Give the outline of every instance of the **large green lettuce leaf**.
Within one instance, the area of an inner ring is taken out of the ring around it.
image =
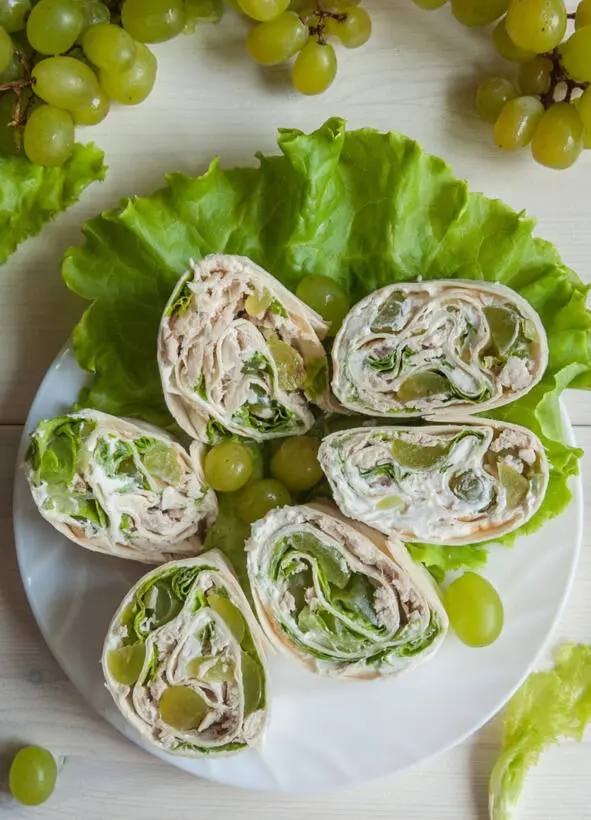
[[[103,154],[94,144],[84,145],[77,144],[71,157],[63,166],[56,168],[46,168],[34,165],[24,156],[0,156],[0,264],[4,263],[22,241],[40,231],[44,224],[75,203],[87,186],[95,181],[104,179],[106,171]]]
[[[424,154],[416,143],[400,134],[382,134],[369,129],[347,132],[343,121],[335,118],[310,135],[292,129],[279,131],[280,156],[259,156],[260,167],[222,170],[216,160],[200,178],[177,174],[168,177],[166,187],[147,198],[134,198],[85,225],[86,245],[67,252],[62,271],[68,287],[92,302],[74,332],[75,351],[81,366],[95,374],[83,402],[108,412],[139,417],[163,426],[172,424],[162,396],[155,355],[156,336],[161,313],[178,277],[185,271],[188,259],[214,252],[246,254],[294,290],[302,276],[318,271],[339,281],[353,302],[377,288],[395,281],[456,277],[503,282],[531,301],[547,329],[551,360],[543,383],[526,397],[494,415],[524,424],[543,436],[552,466],[550,489],[541,511],[525,528],[529,532],[564,509],[570,498],[566,478],[577,471],[578,452],[564,445],[557,397],[568,384],[591,387],[591,319],[585,305],[587,289],[575,273],[563,264],[554,246],[531,235],[535,222],[498,201],[470,192],[441,159]],[[464,548],[461,559],[456,551],[421,545],[414,548],[414,555],[442,573],[456,564],[477,566],[484,560],[483,548]]]

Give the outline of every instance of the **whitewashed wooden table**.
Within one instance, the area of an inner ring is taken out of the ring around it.
[[[200,172],[214,155],[221,154],[223,165],[253,164],[255,151],[274,151],[277,127],[312,129],[334,114],[347,118],[351,127],[367,126],[404,132],[450,162],[471,187],[539,218],[538,233],[557,244],[566,262],[591,283],[591,151],[569,172],[554,173],[535,166],[527,155],[503,156],[493,147],[490,127],[475,116],[471,98],[479,77],[502,70],[511,77],[512,67],[495,58],[487,32],[464,30],[446,10],[424,13],[407,0],[368,0],[374,23],[374,36],[363,50],[339,53],[341,68],[333,88],[321,98],[303,99],[291,91],[285,69],[261,71],[246,58],[243,25],[230,13],[219,27],[203,27],[197,34],[157,48],[160,68],[157,90],[141,108],[114,111],[105,123],[86,134],[105,149],[110,169],[106,182],[87,191],[81,202],[13,256],[0,272],[0,818],[159,820],[250,818],[422,818],[430,820],[468,820],[486,818],[487,776],[497,753],[501,725],[498,717],[466,743],[410,772],[340,794],[298,799],[234,790],[196,779],[148,756],[93,714],[65,677],[44,644],[27,605],[17,569],[12,537],[10,500],[17,445],[27,410],[42,376],[81,313],[83,304],[67,291],[59,276],[59,261],[66,247],[79,241],[83,220],[132,193],[147,193],[162,184],[164,174],[171,171]],[[580,820],[591,817],[591,739],[580,745],[566,744],[547,753],[529,777],[521,806],[523,820]],[[50,802],[37,809],[19,809],[5,791],[8,761],[20,744],[45,744],[63,759],[57,790]],[[587,505],[583,551],[572,594],[552,641],[591,639],[591,508]],[[584,487],[591,488],[591,394],[572,393],[567,400],[579,444],[590,451],[582,466]]]

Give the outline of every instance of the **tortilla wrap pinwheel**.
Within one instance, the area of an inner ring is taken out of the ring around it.
[[[198,557],[172,562],[149,572],[125,596],[110,625],[103,648],[102,665],[107,687],[122,715],[149,744],[169,753],[190,757],[230,755],[260,743],[268,717],[268,677],[264,654],[264,637],[230,566],[220,552],[212,550]]]
[[[356,304],[347,316],[336,337],[332,352],[333,364],[332,389],[343,406],[358,413],[392,418],[442,415],[449,410],[454,415],[485,411],[513,401],[528,392],[541,378],[547,365],[548,351],[545,331],[538,315],[525,299],[504,285],[457,280],[434,280],[420,283],[404,283],[388,286],[374,292]]]
[[[493,539],[517,528],[530,519],[542,503],[547,486],[549,469],[544,449],[538,438],[526,428],[486,419],[451,424],[413,427],[362,427],[331,434],[322,441],[318,456],[322,468],[329,481],[335,500],[343,513],[383,532],[411,542],[426,542],[451,546]]]
[[[344,518],[332,504],[313,504],[306,506],[276,508],[253,525],[247,548],[248,572],[259,620],[267,637],[282,652],[318,673],[341,678],[374,678],[403,672],[432,656],[439,648],[448,628],[448,619],[433,581],[425,569],[413,561],[402,543]]]
[[[201,464],[201,446],[194,442],[189,453],[165,432],[144,423],[126,420],[93,410],[84,410],[40,422],[32,434],[24,465],[33,498],[42,516],[70,540],[90,550],[156,565],[176,558],[199,554],[205,532],[217,515],[216,495],[206,485]]]
[[[258,440],[304,433],[313,425],[314,419],[309,400],[328,410],[332,404],[328,388],[328,361],[321,342],[329,326],[313,311],[273,277],[246,257],[226,255],[210,255],[198,262],[191,261],[189,271],[181,278],[164,312],[158,336],[158,360],[163,390],[169,410],[182,429],[194,438],[210,444],[221,435],[229,433]]]

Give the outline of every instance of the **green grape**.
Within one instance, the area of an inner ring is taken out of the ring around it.
[[[0,74],[3,74],[9,67],[14,55],[14,48],[11,37],[4,28],[0,27]]]
[[[575,19],[575,28],[578,29],[587,26],[591,26],[591,0],[581,0],[577,7]],[[1,22],[1,15],[0,20]]]
[[[187,664],[186,669],[188,674],[195,679],[207,682],[225,682],[233,680],[234,676],[234,670],[230,663],[220,657],[212,665],[213,656],[197,657],[190,660]]]
[[[529,489],[529,481],[517,471],[503,462],[499,462],[497,468],[499,481],[505,491],[505,499],[507,507],[511,509],[516,507],[521,504],[526,497]]]
[[[398,509],[404,512],[407,508],[407,505],[403,499],[398,496],[392,495],[393,496],[388,496],[382,499],[375,505],[376,509],[384,510],[391,509]]]
[[[109,652],[107,658],[107,662],[109,671],[114,680],[122,685],[131,686],[138,680],[144,664],[146,651],[144,644],[137,643],[129,646],[122,646]]]
[[[142,461],[146,469],[152,477],[166,484],[173,485],[179,484],[182,478],[182,473],[177,454],[174,448],[164,443],[157,443],[145,452],[142,457]]]
[[[265,288],[261,294],[254,292],[249,294],[245,301],[244,307],[248,315],[253,317],[262,315],[266,311],[273,301],[271,293]],[[252,28],[247,36],[247,46],[248,44],[248,38],[251,34],[275,23],[277,21],[272,21],[268,24],[262,24],[256,27]],[[307,37],[307,28],[306,30],[306,39]]]
[[[563,0],[512,0],[506,18],[506,28],[509,36],[517,46],[539,53],[550,51],[561,43],[565,33],[567,24],[567,15]]]
[[[591,25],[578,30],[567,40],[559,47],[559,52],[563,66],[571,77],[578,82],[591,82]]]
[[[503,78],[492,77],[486,80],[478,86],[476,97],[476,107],[479,115],[485,120],[492,123],[496,121],[503,107],[508,101],[517,97],[518,93],[513,84],[509,81]]]
[[[509,5],[509,0],[451,0],[452,13],[461,24],[471,27],[478,27],[487,25],[495,21],[505,13]]]
[[[450,388],[449,382],[444,376],[432,371],[422,371],[405,379],[400,386],[398,390],[398,399],[404,403],[409,403],[430,396],[448,392]]]
[[[305,45],[297,56],[292,69],[292,81],[296,90],[305,95],[314,95],[324,92],[332,83],[337,73],[337,60],[334,48],[330,45],[323,45],[312,40]]]
[[[263,517],[273,508],[287,505],[291,503],[291,497],[287,489],[279,482],[273,479],[263,479],[252,483],[245,487],[237,503],[237,513],[240,519],[246,523],[251,523]]]
[[[506,27],[506,17],[503,17],[494,28],[492,37],[494,46],[497,52],[504,58],[512,61],[519,62],[533,59],[536,55],[535,52],[520,48],[512,41],[507,32]]]
[[[445,606],[452,626],[461,641],[471,647],[484,647],[494,642],[499,636],[503,628],[504,616],[503,604],[497,592],[491,584],[481,576],[473,572],[465,572],[462,576],[451,583],[445,595]]]
[[[346,15],[346,19],[342,22],[332,18],[328,18],[327,25],[327,31],[332,35],[338,37],[342,44],[348,48],[356,48],[365,44],[371,35],[372,26],[370,17],[363,8],[356,6],[350,6],[343,9],[342,13]]]
[[[330,0],[326,3],[326,7],[332,11],[341,13],[346,7],[357,6],[361,3],[361,0]],[[298,10],[301,11],[306,8],[310,8],[309,0],[299,0]],[[294,4],[290,4],[290,8],[292,8]],[[311,8],[312,12],[315,9]]]
[[[303,359],[295,349],[275,336],[271,336],[267,341],[269,350],[277,368],[278,378],[278,385],[280,389],[288,391],[294,391],[303,385],[306,379],[306,371]]]
[[[85,0],[82,4],[83,25],[80,33],[77,42],[81,43],[84,35],[91,26],[109,23],[111,15],[109,9],[104,3],[99,0]]]
[[[11,92],[5,92],[0,94],[0,155],[5,154],[18,154],[18,132],[16,128],[10,124],[14,117],[16,101],[16,96]]]
[[[89,66],[81,61],[67,56],[45,58],[35,66],[32,72],[32,76],[35,80],[34,91],[36,95],[49,104],[56,107],[72,111],[88,106],[99,92],[99,87],[95,74]]]
[[[431,467],[438,463],[445,454],[449,453],[449,447],[443,445],[425,446],[411,443],[399,438],[393,438],[391,445],[392,454],[396,461],[403,467],[418,469],[426,469]]]
[[[494,127],[494,138],[497,146],[504,150],[514,151],[528,144],[532,139],[537,126],[544,112],[544,108],[539,99],[531,96],[522,96],[508,102],[502,109]]]
[[[309,490],[322,479],[323,473],[317,458],[318,442],[314,439],[307,436],[298,436],[285,439],[270,459],[270,471],[273,477],[279,481],[289,490],[293,492],[299,492]]]
[[[84,20],[80,3],[75,0],[41,0],[33,8],[27,22],[27,37],[33,49],[43,54],[60,54],[67,51],[73,46],[81,31]]]
[[[246,44],[252,59],[264,65],[276,65],[286,61],[304,46],[308,38],[308,28],[293,11],[286,11],[274,20],[255,26],[249,30],[246,39]],[[250,295],[247,300],[246,310],[250,313],[248,306],[248,300],[254,298]],[[271,298],[269,293],[269,304]]]
[[[449,0],[413,0],[414,3],[421,8],[427,10],[434,10],[442,7]]]
[[[585,130],[586,137],[591,138],[591,88],[587,88],[579,99],[575,101],[583,126]]]
[[[243,616],[239,609],[228,599],[219,595],[215,592],[211,592],[206,595],[208,604],[224,621],[230,631],[239,644],[243,641],[246,631],[246,624]]]
[[[491,339],[491,343],[497,356],[504,356],[515,341],[519,332],[520,322],[516,313],[510,309],[500,306],[488,306],[484,308],[484,314],[488,323]]]
[[[289,5],[289,0],[239,0],[239,4],[243,12],[251,18],[261,22],[266,22],[274,20],[285,12]]]
[[[213,446],[211,450],[206,454],[204,465],[205,476],[208,483],[214,490],[222,492],[233,492],[244,486],[251,477],[253,466],[252,457],[246,446],[230,440],[224,440]]]
[[[89,28],[83,38],[82,46],[89,61],[98,67],[112,72],[125,71],[132,67],[136,56],[136,43],[126,30],[112,24],[98,24]]]
[[[330,326],[328,333],[329,337],[335,336],[350,308],[349,299],[337,282],[331,278],[320,275],[312,275],[303,278],[299,283],[296,290],[296,296],[318,313]]]
[[[182,0],[125,0],[121,10],[121,18],[123,26],[135,40],[144,43],[155,43],[167,41],[182,33],[186,19],[184,6]]]
[[[22,79],[24,75],[23,66],[15,53],[13,56],[6,70],[2,73],[0,73],[0,84],[15,82],[14,81]]]
[[[155,57],[146,45],[137,42],[136,61],[128,71],[122,72],[108,72],[103,69],[100,70],[100,83],[109,98],[126,105],[135,105],[144,101],[151,92],[155,82],[157,70],[157,62]]]
[[[72,116],[67,112],[49,105],[42,105],[31,112],[24,130],[24,150],[29,159],[35,164],[48,167],[60,166],[69,158],[73,150],[75,131]]]
[[[30,0],[0,0],[0,25],[9,33],[13,33],[21,31],[25,26],[26,17],[31,9],[31,4]]]
[[[172,686],[164,690],[160,700],[159,709],[162,720],[169,725],[180,731],[186,731],[197,728],[207,714],[208,708],[204,699],[194,690],[187,686]]]
[[[532,146],[532,153],[536,161],[543,165],[556,169],[565,169],[573,165],[583,150],[584,142],[584,133],[583,124],[576,107],[569,103],[561,102],[553,105],[546,111],[541,119],[533,137]]]
[[[184,33],[193,33],[198,25],[202,23],[216,23],[220,21],[224,13],[224,5],[223,0],[184,0],[185,11],[186,17],[184,29]]]
[[[242,673],[244,693],[244,712],[247,714],[255,710],[259,705],[263,691],[263,685],[262,672],[258,663],[243,651],[242,656]]]
[[[54,791],[57,778],[57,765],[54,757],[47,749],[37,746],[29,746],[20,749],[11,763],[9,775],[9,787],[14,798],[23,805],[30,806],[39,805],[47,801]]]
[[[182,603],[173,592],[171,587],[166,580],[161,580],[156,583],[154,588],[157,594],[153,617],[155,626],[162,626],[177,616],[182,608]]]
[[[551,86],[553,66],[552,62],[548,58],[541,56],[537,56],[533,60],[522,63],[519,68],[518,75],[519,86],[522,94],[529,95],[539,95],[547,93]]]

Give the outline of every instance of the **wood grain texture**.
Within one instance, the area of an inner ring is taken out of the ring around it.
[[[243,23],[231,15],[218,27],[204,27],[195,35],[156,48],[160,69],[157,92],[139,109],[119,109],[88,135],[105,149],[110,170],[105,183],[91,187],[80,203],[20,249],[0,271],[0,567],[0,819],[43,818],[50,820],[180,820],[214,816],[219,820],[238,817],[256,820],[371,817],[408,820],[485,820],[487,777],[498,750],[501,723],[498,717],[466,743],[408,773],[344,793],[298,800],[233,790],[196,779],[154,759],[124,739],[91,712],[56,664],[41,638],[22,589],[11,536],[10,501],[13,467],[22,422],[41,378],[84,308],[82,302],[64,288],[59,275],[59,261],[68,245],[80,242],[83,221],[127,195],[150,193],[170,171],[201,172],[216,153],[224,166],[255,163],[255,151],[276,152],[275,133],[279,126],[313,129],[331,115],[345,116],[351,126],[403,131],[446,160],[477,190],[538,216],[538,234],[557,244],[566,263],[591,283],[591,236],[588,230],[591,151],[570,171],[557,174],[535,166],[528,153],[504,156],[493,147],[490,126],[478,120],[471,103],[478,80],[492,72],[514,77],[514,68],[496,59],[487,32],[465,30],[451,18],[448,7],[428,14],[406,0],[368,0],[375,33],[366,48],[351,52],[339,51],[340,70],[335,86],[321,99],[304,99],[290,90],[286,69],[261,70],[246,59]],[[591,739],[581,745],[565,744],[548,752],[529,777],[521,807],[523,820],[578,820],[591,816]],[[49,746],[62,759],[59,787],[51,801],[41,809],[19,810],[5,792],[8,760],[18,746],[32,741]],[[591,508],[587,505],[584,551],[568,606],[552,640],[589,640],[591,635]],[[589,394],[571,391],[566,401],[581,445],[591,449],[591,411]],[[583,463],[584,483],[591,483],[591,455]]]

